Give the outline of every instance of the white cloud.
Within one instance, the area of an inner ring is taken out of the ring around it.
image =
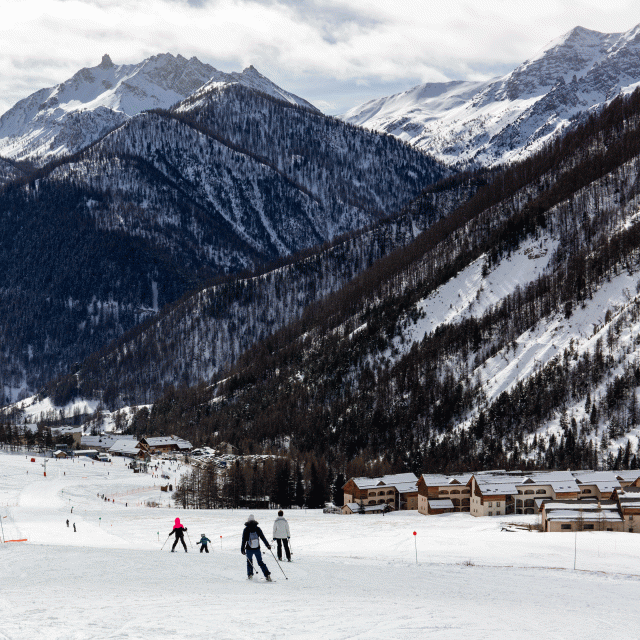
[[[0,28],[0,112],[37,89],[65,80],[82,67],[97,65],[103,53],[109,53],[116,64],[137,62],[150,55],[167,51],[189,57],[193,55],[225,71],[239,70],[250,64],[285,87],[320,105],[334,105],[338,111],[374,96],[404,89],[418,82],[454,79],[479,79],[502,73],[528,58],[554,38],[578,25],[604,32],[626,31],[640,22],[640,6],[637,1],[609,0],[605,5],[598,0],[386,0],[4,0]]]

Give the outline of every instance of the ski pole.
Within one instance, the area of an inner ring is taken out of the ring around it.
[[[269,547],[270,552],[271,552],[274,559],[278,565],[282,572],[286,580],[287,579],[288,581],[288,578],[284,572],[271,547]]]
[[[250,558],[245,554],[246,559],[247,561],[251,566],[253,570],[257,577],[258,573],[257,570],[256,570],[254,565]]]
[[[193,550],[193,548],[194,548],[191,542],[190,537],[188,533],[188,531],[185,531],[187,534],[190,544]]]
[[[171,535],[170,533],[167,537],[167,538],[163,544],[161,548],[161,552],[162,551],[164,547],[166,544],[166,543]]]

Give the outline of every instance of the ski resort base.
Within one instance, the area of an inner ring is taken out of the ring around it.
[[[511,525],[536,523],[536,516],[475,519],[465,513],[426,517],[414,512],[399,512],[381,516],[346,517],[309,510],[284,510],[292,532],[293,563],[282,563],[287,580],[267,549],[262,554],[277,583],[246,580],[245,559],[240,553],[241,534],[248,510],[197,511],[168,508],[168,495],[159,491],[159,480],[147,474],[133,474],[122,459],[109,464],[63,460],[47,462],[47,477],[43,477],[42,459],[0,453],[0,511],[4,540],[24,540],[0,545],[0,640],[117,638],[122,639],[209,638],[374,639],[495,639],[635,637],[640,570],[640,536],[626,533],[586,532],[573,535],[531,532]],[[189,546],[204,533],[212,540],[209,555],[198,553],[196,546],[170,553],[173,537],[166,541],[176,516],[187,526]],[[253,512],[270,540],[276,510]],[[141,499],[164,505],[154,509],[140,505]],[[175,462],[167,474],[180,474]],[[101,496],[116,496],[108,503]]]

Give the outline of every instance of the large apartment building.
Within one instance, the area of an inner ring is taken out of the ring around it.
[[[394,510],[418,510],[418,498],[417,477],[411,473],[403,474],[387,475],[375,478],[352,478],[343,486],[344,502],[343,513],[349,514],[360,511],[359,506],[369,507],[387,505]],[[372,513],[379,512],[379,509],[366,509],[364,513]]]
[[[380,505],[386,505],[393,509],[416,509],[425,516],[451,512],[467,512],[476,517],[521,514],[540,514],[545,503],[555,503],[559,505],[578,504],[576,513],[580,513],[580,504],[594,503],[602,505],[604,501],[619,500],[616,496],[624,495],[625,488],[640,487],[640,471],[590,471],[508,472],[501,469],[463,474],[450,475],[438,474],[424,474],[418,479],[412,474],[400,474],[375,478],[352,478],[343,487],[345,504],[344,513],[361,512],[360,505],[370,507],[366,512],[381,512]],[[634,499],[624,498],[630,504],[640,504],[640,496],[633,495]],[[593,506],[583,508],[583,513],[593,512]],[[626,517],[636,515],[632,506]],[[613,510],[622,511],[619,503]],[[629,529],[627,524],[618,530]]]

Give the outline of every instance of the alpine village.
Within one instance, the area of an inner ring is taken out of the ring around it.
[[[449,84],[433,85],[420,103],[418,87],[331,117],[250,67],[239,73],[225,74],[195,59],[159,53],[136,65],[115,64],[108,54],[65,82],[25,97],[0,117],[0,443],[5,451],[35,451],[48,457],[130,458],[134,471],[147,474],[162,460],[179,460],[188,469],[174,482],[162,481],[175,507],[187,509],[266,508],[324,509],[328,513],[382,518],[397,510],[415,510],[427,517],[462,511],[473,517],[533,515],[542,532],[590,530],[640,534],[640,26],[624,34],[605,34],[577,27],[505,75],[478,85],[455,101]],[[139,108],[126,110],[135,89]]]

